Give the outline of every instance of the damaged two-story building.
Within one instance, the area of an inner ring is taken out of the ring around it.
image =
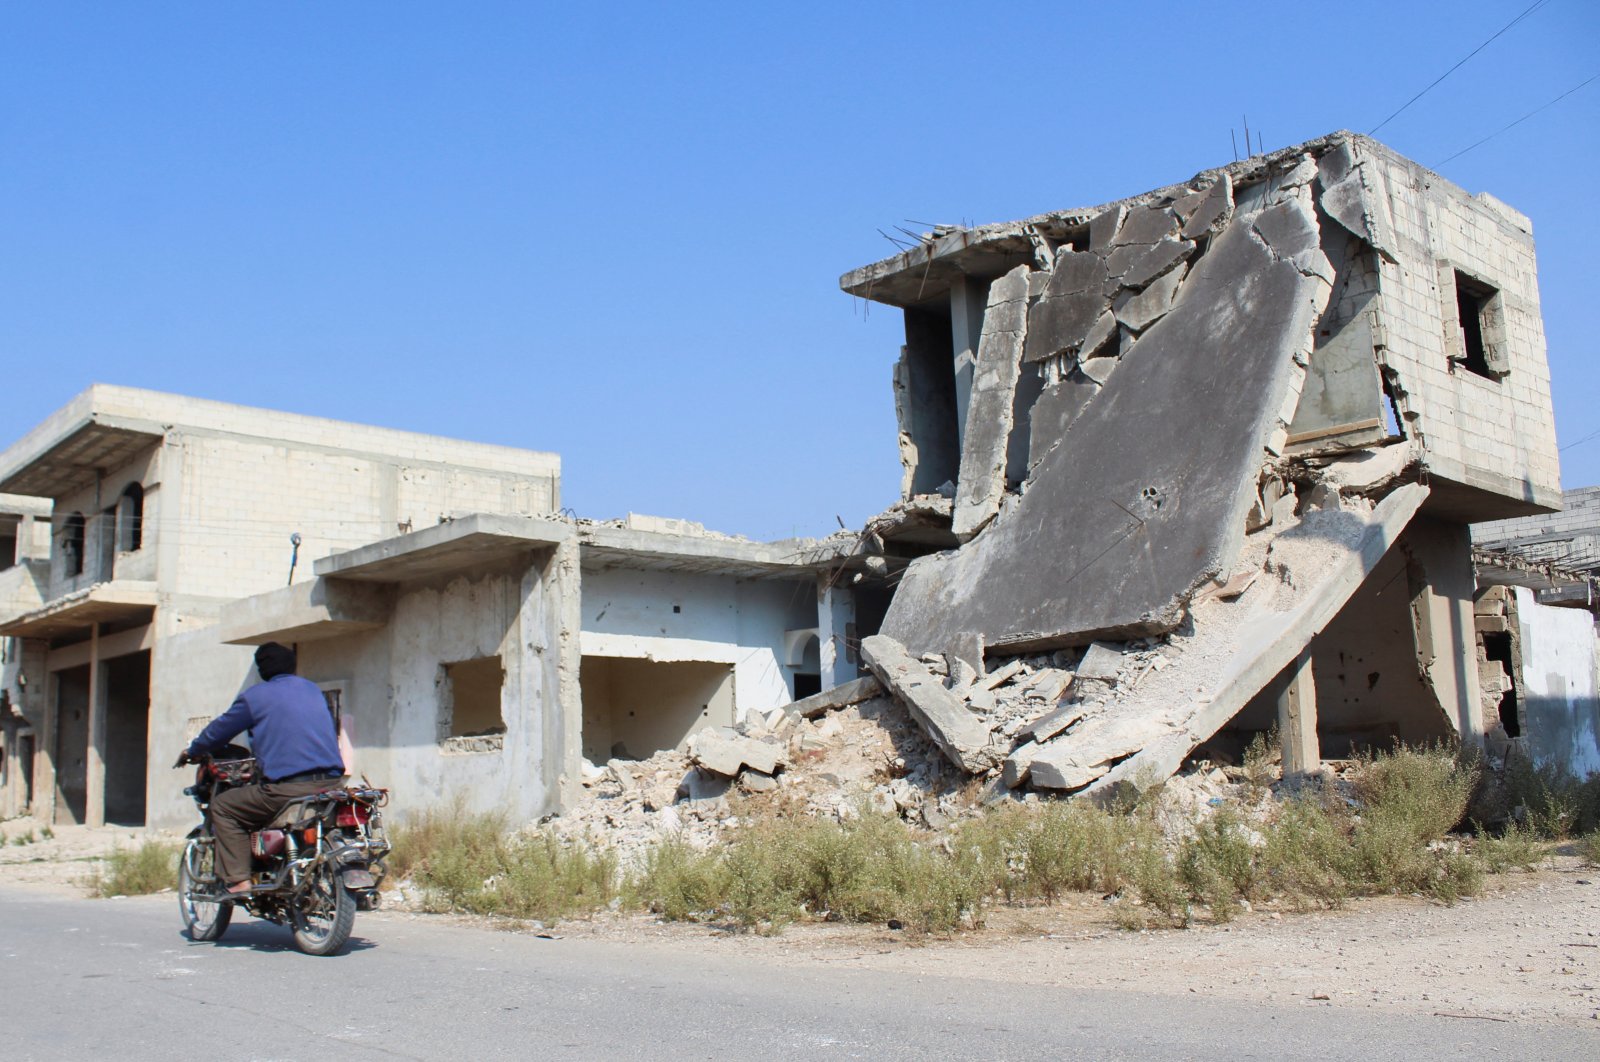
[[[937,230],[908,251],[844,275],[844,291],[903,310],[906,340],[895,374],[906,520],[877,528],[889,564],[903,570],[878,637],[862,647],[888,686],[927,685],[916,660],[944,653],[976,674],[1003,655],[1058,650],[1067,665],[1091,642],[1107,652],[1137,642],[1124,667],[1084,669],[1048,722],[1013,735],[971,732],[956,746],[969,766],[1004,762],[1007,783],[1075,793],[1169,775],[1199,747],[1279,726],[1291,770],[1389,740],[1480,739],[1485,728],[1475,660],[1471,522],[1547,512],[1560,506],[1558,462],[1530,221],[1490,195],[1471,195],[1372,140],[1345,132],[1199,174],[1191,180],[1118,202],[992,226]]]

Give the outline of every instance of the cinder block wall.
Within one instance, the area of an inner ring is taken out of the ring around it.
[[[1522,508],[1560,505],[1559,466],[1531,221],[1488,195],[1475,196],[1374,142],[1361,140],[1361,148],[1371,159],[1378,194],[1389,208],[1396,262],[1380,261],[1381,314],[1386,347],[1382,358],[1398,375],[1404,394],[1396,397],[1410,432],[1420,437],[1431,476],[1501,497]],[[1455,328],[1456,312],[1453,285],[1442,273],[1452,267],[1495,287],[1503,294],[1509,372],[1496,381],[1451,365],[1448,335]],[[1507,514],[1488,504],[1480,519]]]

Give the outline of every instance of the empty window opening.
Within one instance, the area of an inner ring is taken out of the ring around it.
[[[1499,699],[1498,710],[1499,718],[1507,736],[1513,738],[1521,736],[1522,731],[1512,655],[1511,634],[1507,632],[1487,632],[1482,635],[1485,661],[1498,663],[1511,681],[1507,683],[1508,687]]]
[[[734,721],[734,678],[732,664],[700,661],[653,661],[644,659],[585,655],[581,660],[580,682],[583,705],[583,753],[593,763],[603,763],[612,758],[644,759],[660,751],[684,747],[691,736],[707,726],[731,726]]]
[[[911,446],[903,448],[903,458],[910,463],[910,494],[936,494],[941,486],[959,480],[960,451],[952,324],[947,304],[938,308],[908,308],[905,312],[906,346],[898,372],[902,421],[899,427]]]
[[[0,570],[12,567],[17,561],[17,549],[18,537],[15,529],[0,527]]]
[[[117,507],[113,506],[103,511],[95,526],[94,540],[97,546],[97,565],[95,571],[97,580],[108,580],[114,577],[115,552],[117,547],[116,525],[117,517]]]
[[[1466,370],[1488,379],[1499,380],[1505,373],[1505,367],[1501,361],[1498,348],[1502,339],[1498,334],[1499,294],[1496,289],[1457,270],[1454,274],[1458,338],[1456,353],[1457,363]]]
[[[62,531],[61,546],[63,561],[63,572],[69,577],[81,575],[84,570],[85,559],[86,521],[82,513],[75,512],[66,518]]]
[[[131,483],[123,491],[117,507],[116,519],[117,549],[122,552],[136,552],[142,547],[143,531],[144,487],[138,483]]]
[[[440,738],[487,738],[505,734],[506,729],[502,708],[502,691],[505,673],[499,655],[443,664]]]

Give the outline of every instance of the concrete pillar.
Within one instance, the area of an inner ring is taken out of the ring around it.
[[[101,674],[99,651],[100,624],[96,622],[91,625],[89,676],[85,794],[85,824],[92,827],[104,826],[105,818],[106,691]]]
[[[958,445],[964,445],[964,432],[988,292],[987,284],[962,275],[953,280],[949,295],[951,312],[956,406],[956,420]]]
[[[858,678],[858,665],[853,652],[848,649],[847,640],[854,628],[855,616],[855,605],[853,596],[847,587],[837,582],[830,585],[827,576],[818,578],[817,628],[819,641],[821,686],[826,690]]]
[[[57,742],[60,707],[59,676],[54,672],[46,671],[46,696],[42,719],[43,724],[35,752],[34,785],[34,816],[47,823],[55,823],[59,803],[58,799],[56,761],[58,755]]]
[[[1289,682],[1278,700],[1278,715],[1284,778],[1302,777],[1321,766],[1320,747],[1317,732],[1317,711],[1312,656],[1308,647],[1289,668]]]

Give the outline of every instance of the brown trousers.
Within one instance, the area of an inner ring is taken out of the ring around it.
[[[261,828],[273,819],[291,799],[310,795],[342,785],[342,779],[334,778],[283,783],[265,783],[229,789],[216,797],[210,805],[210,815],[216,842],[215,849],[217,872],[224,885],[231,885],[251,877],[250,832]]]

